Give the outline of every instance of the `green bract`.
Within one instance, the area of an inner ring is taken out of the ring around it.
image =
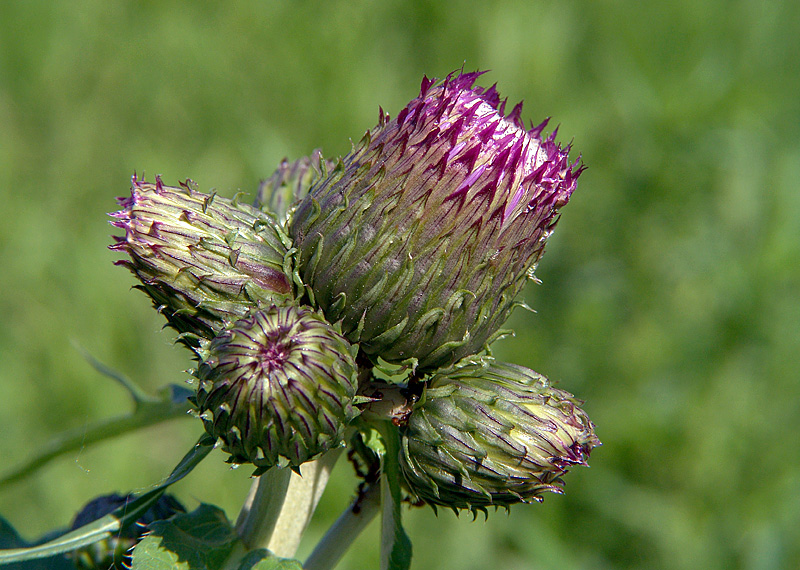
[[[141,283],[138,287],[147,293],[172,326],[180,332],[211,338],[226,324],[244,316],[249,310],[264,304],[289,301],[294,298],[288,254],[290,241],[273,219],[251,206],[228,199],[195,191],[191,183],[182,184],[180,188],[164,186],[158,177],[155,183],[140,182],[134,175],[130,196],[118,200],[123,209],[111,215],[116,219],[112,224],[126,231],[111,248],[128,254],[131,259],[118,262],[131,270]]]
[[[429,503],[457,509],[484,509],[488,506],[507,506],[514,503],[540,501],[543,491],[561,492],[561,477],[572,465],[585,465],[592,448],[600,444],[594,432],[595,427],[570,393],[550,387],[547,379],[534,371],[515,365],[488,360],[445,370],[432,376],[422,400],[414,408],[405,427],[401,429],[402,439],[401,468],[408,487],[412,494]]]
[[[265,213],[274,215],[281,224],[286,224],[298,203],[306,196],[311,185],[319,179],[323,172],[335,165],[331,162],[323,159],[320,150],[315,150],[310,156],[301,158],[293,162],[284,159],[271,177],[263,181],[259,188],[254,206],[261,209]]]
[[[345,427],[358,413],[352,402],[356,389],[356,369],[353,347],[320,316],[309,308],[271,306],[240,320],[213,340],[206,349],[200,351],[201,361],[197,371],[198,388],[196,403],[207,432],[220,440],[232,463],[251,463],[263,470],[279,463],[297,466],[341,444]]]
[[[513,310],[515,298],[527,282],[555,224],[559,208],[568,202],[582,168],[568,161],[569,148],[563,149],[554,141],[555,132],[545,139],[540,136],[545,124],[526,130],[520,118],[521,105],[504,115],[505,104],[494,89],[472,87],[479,72],[449,77],[439,85],[425,78],[420,93],[393,121],[381,112],[380,122],[324,179],[314,184],[295,212],[288,229],[300,254],[300,275],[331,322],[341,321],[343,333],[371,358],[414,365],[426,372],[482,350],[493,338]]]

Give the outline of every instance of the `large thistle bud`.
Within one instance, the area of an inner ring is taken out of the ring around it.
[[[540,137],[545,123],[526,131],[520,118],[521,104],[508,113],[495,88],[472,87],[480,72],[449,76],[440,85],[424,78],[419,95],[392,120],[381,112],[379,125],[321,181],[315,184],[293,215],[289,231],[300,254],[300,274],[331,323],[341,320],[343,333],[369,356],[395,363],[412,363],[424,371],[446,365],[484,349],[511,313],[517,296],[529,279],[555,224],[559,208],[567,203],[582,169],[568,160],[568,150],[555,143],[555,131],[547,138]]]
[[[540,501],[543,491],[561,493],[562,477],[572,465],[585,465],[592,448],[600,444],[594,432],[594,425],[571,394],[551,387],[546,377],[520,366],[493,361],[472,363],[442,371],[432,377],[422,400],[414,408],[402,433],[401,469],[411,493],[430,504],[462,509],[482,510],[489,506],[508,506],[513,503]]]
[[[320,149],[315,149],[310,156],[301,158],[292,162],[284,159],[273,174],[261,183],[253,205],[268,214],[272,213],[281,224],[285,225],[288,221],[297,204],[307,195],[309,189],[321,176],[328,169],[334,167],[334,162],[323,159]]]
[[[232,463],[253,463],[262,471],[276,464],[288,464],[295,467],[341,444],[345,427],[358,413],[352,404],[356,389],[357,369],[352,346],[320,316],[309,308],[273,306],[253,313],[216,337],[201,354],[201,361],[197,371],[198,389],[195,401],[207,432],[220,440]]]
[[[141,283],[138,287],[147,293],[172,326],[180,332],[211,338],[227,324],[242,317],[251,309],[261,305],[294,299],[287,254],[290,242],[274,220],[253,207],[236,201],[196,191],[191,183],[182,184],[180,188],[164,186],[158,177],[155,183],[140,182],[134,175],[130,196],[119,199],[121,210],[110,215],[116,219],[111,225],[124,229],[125,235],[117,239],[111,249],[127,253],[131,259],[116,262],[129,268]]]

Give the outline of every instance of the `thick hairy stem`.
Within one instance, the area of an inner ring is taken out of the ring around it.
[[[367,487],[340,516],[317,545],[304,564],[304,570],[332,570],[339,561],[355,539],[374,518],[380,510],[380,486],[377,482]]]
[[[340,454],[340,450],[335,450],[314,461],[303,464],[300,469],[302,476],[286,468],[272,468],[255,481],[237,521],[237,532],[248,549],[266,548],[278,556],[288,558],[293,557],[299,545],[302,536],[321,497],[333,467]]]

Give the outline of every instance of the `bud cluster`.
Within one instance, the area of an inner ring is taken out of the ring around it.
[[[294,468],[348,442],[363,457],[371,423],[389,421],[398,428],[403,450],[398,458],[408,495],[433,505],[472,510],[539,500],[543,491],[560,491],[561,477],[571,465],[585,465],[592,447],[599,445],[593,425],[571,394],[555,389],[538,373],[483,356],[516,305],[539,260],[547,240],[583,169],[555,139],[556,132],[542,136],[547,122],[525,129],[519,104],[509,112],[494,87],[475,87],[479,72],[452,74],[440,83],[424,78],[418,95],[393,120],[381,109],[378,123],[349,154],[334,162],[324,159],[319,151],[293,162],[285,161],[261,186],[252,206],[199,192],[189,183],[174,188],[133,178],[131,196],[120,200],[113,224],[126,232],[111,248],[129,254],[124,264],[197,356],[194,403],[208,433],[217,438],[233,463],[253,463],[259,473],[277,464]],[[383,363],[407,375],[402,381],[380,377]]]

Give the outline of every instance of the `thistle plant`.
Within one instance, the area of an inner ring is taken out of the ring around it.
[[[127,256],[118,262],[129,270],[196,359],[189,385],[169,413],[192,411],[206,433],[161,485],[46,545],[0,553],[0,564],[57,554],[100,543],[148,511],[167,487],[188,474],[214,447],[220,447],[229,463],[254,466],[252,488],[234,524],[210,504],[149,523],[148,532],[132,551],[132,568],[168,568],[168,561],[186,560],[186,568],[301,568],[293,556],[331,471],[344,448],[361,482],[350,505],[301,567],[312,570],[333,568],[356,535],[382,511],[381,568],[404,569],[411,564],[411,543],[401,524],[403,504],[475,511],[541,501],[545,493],[563,493],[563,478],[572,466],[586,465],[592,449],[600,444],[581,402],[533,370],[493,359],[490,350],[535,271],[562,207],[568,203],[583,169],[556,140],[556,130],[545,136],[546,121],[526,129],[520,103],[508,111],[495,88],[474,85],[482,73],[461,73],[437,81],[423,78],[419,94],[393,119],[381,109],[378,122],[346,156],[331,161],[318,152],[292,162],[285,160],[261,186],[252,205],[203,192],[191,181],[174,187],[133,177],[130,195],[122,199],[111,224],[124,231],[110,248]],[[152,402],[123,380],[138,402]],[[74,555],[70,560],[106,559]]]

